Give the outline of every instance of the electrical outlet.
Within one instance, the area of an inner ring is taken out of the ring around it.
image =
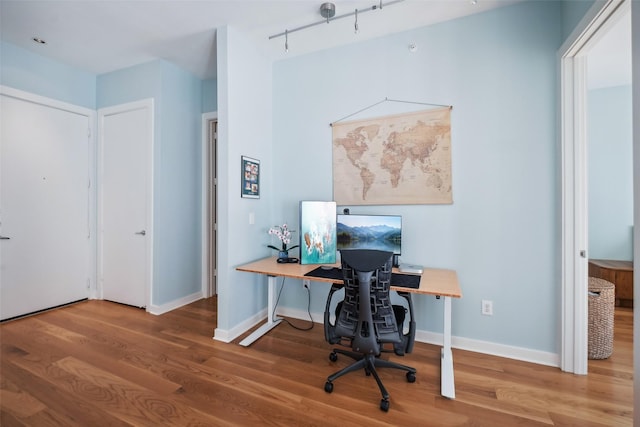
[[[310,289],[310,281],[305,279],[304,281],[303,279],[302,285],[303,289]]]
[[[482,315],[492,316],[493,314],[493,302],[490,300],[482,300],[481,311]]]

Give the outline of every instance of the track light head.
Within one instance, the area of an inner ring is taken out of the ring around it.
[[[285,30],[285,53],[287,53],[289,52],[288,43],[288,30]]]
[[[320,13],[322,17],[327,19],[327,22],[329,22],[329,19],[334,17],[336,12],[335,9],[335,4],[328,2],[324,3],[320,6]]]
[[[359,30],[358,19],[358,9],[355,9],[355,16],[354,33],[357,34],[358,34]]]

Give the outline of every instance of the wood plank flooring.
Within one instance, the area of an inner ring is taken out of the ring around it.
[[[356,372],[337,380],[331,395],[322,389],[327,376],[350,362],[343,357],[333,364],[329,359],[330,346],[325,342],[321,324],[308,331],[299,331],[283,323],[248,348],[212,340],[216,319],[216,299],[201,300],[158,317],[135,308],[102,301],[88,301],[0,325],[0,426],[13,426],[256,426],[388,425],[413,426],[632,426],[633,396],[632,309],[616,308],[614,353],[610,359],[590,361],[588,377],[562,373],[559,369],[453,349],[457,399],[449,400],[439,396],[440,366],[439,347],[416,342],[414,352],[403,358],[391,356],[418,369],[417,381],[411,385],[400,371],[381,370],[381,376],[392,397],[388,414],[379,409],[380,395],[372,377]],[[303,321],[292,319],[292,324],[307,326]]]

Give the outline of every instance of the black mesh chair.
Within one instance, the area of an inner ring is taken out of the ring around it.
[[[384,411],[389,411],[389,395],[376,370],[377,366],[405,370],[407,382],[415,382],[417,372],[414,368],[380,358],[382,352],[392,352],[400,356],[412,351],[415,334],[415,323],[410,293],[399,293],[407,302],[406,308],[402,305],[392,305],[390,295],[390,282],[392,275],[392,253],[374,250],[341,250],[341,256],[343,279],[343,284],[333,284],[327,300],[324,323],[326,340],[331,344],[339,344],[351,348],[351,351],[338,348],[334,348],[330,355],[330,360],[335,362],[339,353],[355,359],[354,363],[329,376],[325,385],[325,391],[329,393],[333,392],[333,381],[348,373],[363,369],[367,375],[373,375],[383,396],[379,407]],[[335,323],[331,323],[331,303],[335,292],[344,288],[344,300],[337,304],[335,312]],[[402,333],[407,311],[410,315],[408,333]]]

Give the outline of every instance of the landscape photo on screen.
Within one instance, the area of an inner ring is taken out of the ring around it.
[[[402,223],[402,217],[399,215],[337,215],[337,250],[350,249],[374,249],[392,252],[397,255],[401,255]]]

